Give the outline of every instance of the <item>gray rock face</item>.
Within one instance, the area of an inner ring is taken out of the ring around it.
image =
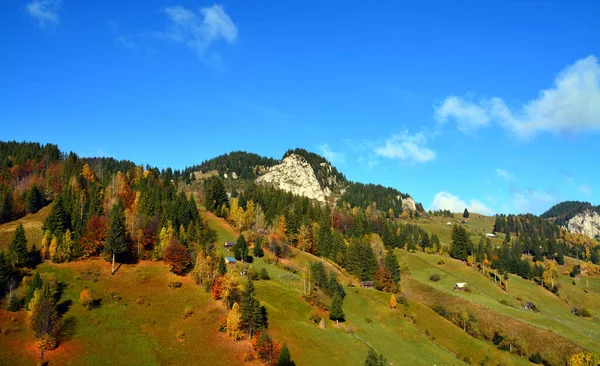
[[[283,160],[280,164],[270,167],[266,173],[256,179],[256,183],[267,183],[272,185],[277,188],[293,193],[293,194],[307,197],[311,199],[315,199],[321,202],[325,202],[332,192],[327,188],[323,189],[320,185],[314,173],[313,169],[303,156],[295,154],[291,154]]]
[[[600,215],[594,211],[590,210],[586,210],[570,219],[568,223],[568,230],[571,232],[585,235],[589,237],[594,238],[598,235],[600,235]]]

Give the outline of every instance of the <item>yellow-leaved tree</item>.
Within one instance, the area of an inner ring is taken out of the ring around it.
[[[397,300],[394,294],[392,294],[390,300],[390,308],[395,309],[397,306]]]
[[[236,341],[242,339],[245,334],[241,328],[241,314],[239,308],[239,306],[236,301],[233,305],[228,315],[227,322],[227,334],[231,337]]]

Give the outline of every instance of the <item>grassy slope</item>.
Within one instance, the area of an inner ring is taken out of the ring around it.
[[[509,283],[509,293],[505,292],[477,271],[459,262],[444,257],[446,264],[441,266],[437,265],[439,256],[420,253],[412,254],[402,251],[396,252],[408,266],[410,270],[411,277],[428,287],[436,289],[451,296],[442,298],[458,304],[472,303],[480,305],[484,308],[522,321],[524,326],[529,323],[540,329],[547,329],[568,339],[572,342],[588,349],[596,351],[600,351],[600,323],[597,319],[589,320],[573,316],[570,312],[570,307],[551,293],[538,285],[515,276],[511,276]],[[455,282],[468,282],[474,290],[469,293],[452,291]],[[538,313],[519,309],[521,302],[532,301],[542,310]],[[421,294],[430,294],[422,297],[422,301],[429,301],[434,305],[441,297],[434,300],[434,291],[422,291],[422,287],[417,286]],[[434,273],[441,274],[441,280],[437,282],[428,281],[429,276]],[[547,344],[542,343],[531,340],[540,349],[548,349]],[[503,305],[498,301],[502,299],[506,300],[515,307]],[[539,337],[552,338],[549,332],[544,337],[542,332]],[[514,324],[516,331],[523,326]],[[452,298],[464,299],[468,302],[456,300]]]
[[[67,285],[60,302],[69,308],[64,317],[75,319],[73,335],[56,350],[48,353],[47,358],[51,364],[92,365],[121,363],[147,365],[172,364],[217,364],[230,365],[243,364],[242,355],[249,346],[232,342],[223,334],[217,332],[218,317],[226,316],[226,310],[188,278],[177,277],[169,272],[168,267],[159,263],[145,262],[135,265],[123,265],[114,277],[110,275],[109,265],[102,261],[88,261],[56,265],[47,263],[40,266],[38,271],[52,274]],[[14,365],[34,363],[38,356],[33,347],[33,335],[21,320],[13,323],[9,320],[13,314],[0,309],[0,328],[12,327],[15,331],[0,337],[0,359]],[[103,298],[101,307],[88,311],[78,304],[79,293],[87,286],[91,289],[94,298]],[[166,284],[175,279],[182,281],[184,285],[178,289],[169,289]],[[182,315],[186,306],[191,306],[196,313],[184,321]],[[180,330],[185,333],[184,341],[180,342],[175,338]],[[111,292],[123,298],[119,301],[111,300]],[[15,314],[20,319],[26,318],[25,312],[21,311]],[[138,303],[138,299],[143,299],[144,303]]]
[[[388,304],[390,295],[376,291],[345,286],[347,295],[343,305],[348,321],[341,326],[345,329],[352,329],[353,335],[347,333],[327,320],[326,331],[307,321],[313,309],[301,299],[302,283],[301,274],[295,275],[282,269],[283,265],[301,270],[306,267],[307,262],[322,260],[293,248],[291,258],[283,262],[277,267],[258,258],[252,265],[255,269],[266,268],[273,280],[255,282],[259,298],[268,309],[270,316],[270,329],[277,340],[285,342],[299,365],[313,363],[317,360],[330,360],[337,364],[360,364],[368,351],[367,342],[395,364],[462,364],[452,354],[469,358],[478,363],[485,358],[510,365],[527,364],[526,360],[498,350],[490,344],[473,338],[422,304],[412,301],[407,309],[390,310]],[[209,214],[207,219],[219,235],[219,242],[234,239],[237,235],[226,222]],[[335,270],[341,282],[345,284],[356,283],[354,279],[326,261],[329,270]],[[409,319],[412,314],[418,318],[416,325]],[[426,329],[435,341],[424,334]],[[370,324],[366,322],[367,318],[371,320]]]
[[[18,220],[13,221],[0,225],[0,251],[7,249],[9,244],[13,239],[14,233],[19,224],[23,224],[28,242],[29,246],[35,245],[39,248],[43,236],[42,227],[43,222],[49,213],[50,209],[50,204],[36,213],[27,215]]]

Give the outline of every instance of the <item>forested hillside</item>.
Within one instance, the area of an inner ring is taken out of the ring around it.
[[[587,210],[591,210],[600,213],[600,206],[592,206],[589,202],[573,201],[565,201],[555,205],[541,215],[539,217],[546,219],[553,219],[556,224],[562,226],[566,226],[569,220],[578,214],[583,212]]]

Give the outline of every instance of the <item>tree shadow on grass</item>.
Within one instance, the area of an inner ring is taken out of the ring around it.
[[[90,305],[90,309],[94,309],[99,308],[102,304],[102,299],[100,298],[92,300],[92,301]]]
[[[58,315],[62,317],[65,313],[66,314],[72,305],[73,301],[70,299],[69,299],[57,304],[57,311]]]
[[[56,331],[56,339],[59,344],[70,339],[75,333],[77,323],[77,319],[73,316],[69,316],[62,319],[62,321],[60,322]]]

